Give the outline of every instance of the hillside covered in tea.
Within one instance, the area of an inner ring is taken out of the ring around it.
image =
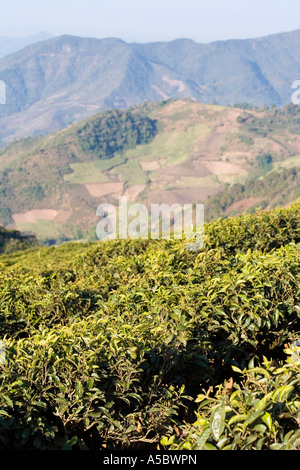
[[[37,247],[0,256],[0,334],[3,342],[0,369],[0,449],[159,449],[276,450],[300,448],[300,356],[298,351],[300,312],[300,207],[298,202],[288,208],[261,212],[211,222],[205,226],[205,244],[201,252],[186,250],[186,240],[125,240],[81,244],[70,243],[57,247]]]

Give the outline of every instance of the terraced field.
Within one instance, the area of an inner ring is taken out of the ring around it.
[[[258,178],[267,172],[276,172],[299,166],[300,135],[297,130],[298,110],[287,108],[282,110],[244,109],[203,104],[192,100],[171,100],[158,103],[150,103],[123,111],[104,112],[51,135],[34,139],[25,139],[9,145],[0,152],[1,200],[0,223],[10,228],[33,231],[42,240],[50,239],[60,241],[84,237],[95,239],[95,228],[97,224],[96,209],[102,202],[117,205],[119,196],[126,196],[130,202],[142,202],[149,206],[155,203],[200,203],[207,204],[210,198],[222,193],[226,188],[245,183],[252,178]],[[260,203],[255,194],[250,194],[245,204],[235,201],[234,211],[247,210]],[[259,168],[259,159],[265,155],[272,155],[272,165],[267,168]],[[226,215],[226,207],[221,214]]]

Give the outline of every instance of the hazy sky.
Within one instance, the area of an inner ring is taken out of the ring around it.
[[[1,4],[0,19],[0,36],[9,36],[22,37],[44,31],[50,32],[56,35],[63,34],[70,34],[82,36],[105,37],[119,37],[129,42],[134,41],[144,42],[160,40],[168,40],[185,37],[200,42],[206,42],[234,38],[244,38],[257,37],[284,31],[290,31],[300,28],[300,0],[294,0],[41,0],[9,0]]]

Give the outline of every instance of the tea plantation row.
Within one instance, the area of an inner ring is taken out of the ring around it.
[[[174,449],[258,449],[271,450],[300,448],[300,399],[299,394],[300,364],[297,347],[300,313],[300,201],[289,208],[212,222],[205,226],[205,247],[200,251],[188,251],[185,240],[162,240],[114,241],[85,244],[68,244],[55,248],[35,248],[0,257],[0,332],[3,343],[0,370],[0,449]]]

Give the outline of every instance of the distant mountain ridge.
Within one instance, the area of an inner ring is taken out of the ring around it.
[[[0,107],[0,140],[3,144],[16,138],[45,134],[62,128],[73,122],[110,108],[123,108],[145,102],[189,97],[202,102],[224,105],[232,105],[236,103],[248,103],[255,106],[273,105],[281,106],[291,101],[293,81],[300,78],[300,29],[289,33],[282,33],[256,39],[219,41],[207,44],[200,44],[188,39],[180,39],[168,42],[159,42],[146,44],[128,43],[116,38],[98,39],[64,35],[30,45],[23,49],[0,60],[0,80],[5,81],[7,88],[7,104]]]
[[[5,36],[0,37],[0,59],[6,56],[16,52],[20,50],[29,45],[52,38],[54,35],[50,33],[45,32],[41,32],[36,34],[21,38],[17,37],[13,37]]]

